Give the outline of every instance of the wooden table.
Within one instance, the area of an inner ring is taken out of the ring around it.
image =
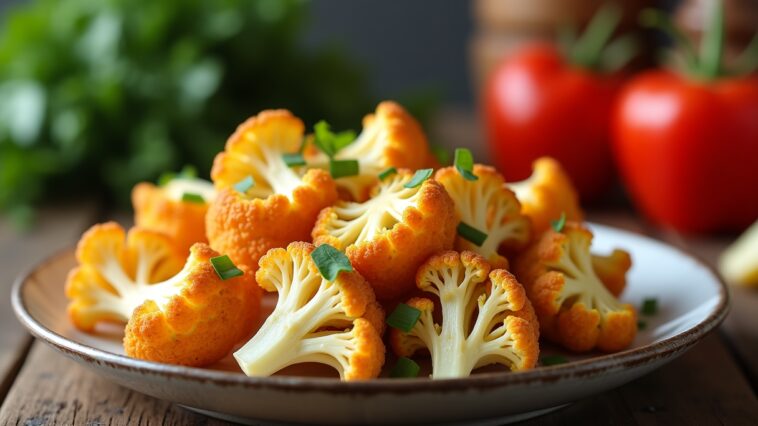
[[[0,392],[3,402],[0,412],[0,424],[27,425],[180,425],[195,424],[220,425],[228,423],[197,415],[166,402],[142,395],[108,382],[31,338],[21,327],[10,310],[8,293],[14,276],[56,250],[73,244],[88,225],[103,217],[92,205],[52,207],[42,211],[39,223],[30,235],[18,235],[0,221],[0,282],[4,294],[0,302]],[[732,287],[732,310],[722,327],[680,358],[647,376],[607,393],[580,401],[554,413],[526,422],[531,425],[576,424],[726,424],[731,425],[758,424],[758,402],[755,395],[758,359],[758,292]],[[655,237],[684,248],[713,263],[728,242],[724,239],[686,238],[672,232],[661,232],[645,224],[626,211],[601,211],[590,213],[591,220]]]

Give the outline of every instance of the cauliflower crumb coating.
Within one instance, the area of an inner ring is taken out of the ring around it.
[[[533,164],[533,174],[527,179],[522,181],[508,184],[510,188],[514,191],[521,204],[523,213],[531,219],[532,223],[533,237],[538,237],[551,226],[551,222],[565,213],[567,220],[582,221],[584,215],[579,203],[579,196],[570,179],[557,160],[549,157],[540,157]]]
[[[220,255],[204,243],[197,243],[191,247],[190,255],[183,269],[175,276],[163,282],[151,286],[147,289],[145,301],[134,310],[125,329],[124,348],[127,355],[136,358],[166,363],[194,366],[205,366],[218,361],[229,353],[235,345],[249,335],[259,315],[261,290],[255,285],[252,271],[241,265],[242,275],[224,280],[220,278],[209,259]]]
[[[312,233],[314,244],[319,245],[326,243],[345,252],[352,264],[371,284],[379,300],[388,301],[401,297],[413,289],[416,270],[431,254],[452,248],[457,224],[453,201],[440,183],[430,179],[413,188],[404,187],[413,176],[409,170],[401,170],[377,184],[371,191],[371,198],[364,202],[339,201],[321,212]]]
[[[290,365],[312,362],[325,364],[337,370],[342,380],[358,380],[378,377],[384,361],[385,351],[381,336],[384,330],[384,314],[373,293],[370,286],[358,272],[341,272],[334,281],[329,281],[320,274],[310,255],[315,247],[311,243],[293,242],[285,248],[272,249],[260,259],[260,266],[256,274],[257,283],[266,291],[278,293],[277,303],[273,311],[259,330],[244,346],[233,354],[246,376],[268,376]]]
[[[110,222],[92,227],[80,240],[77,250],[78,266],[70,272],[66,286],[66,295],[70,299],[69,314],[75,326],[81,330],[91,332],[99,322],[126,323],[124,347],[127,356],[167,363],[201,366],[217,361],[228,353],[236,343],[249,334],[259,311],[260,291],[253,281],[253,275],[248,271],[243,276],[223,281],[218,277],[208,259],[219,255],[203,243],[193,245],[188,259],[178,253],[168,236],[134,227],[126,234],[118,224]]]
[[[608,290],[594,270],[590,249],[592,234],[588,229],[574,222],[567,222],[560,234],[549,228],[535,244],[516,259],[515,272],[524,284],[537,314],[543,335],[550,340],[572,351],[581,352],[597,349],[607,352],[616,352],[629,346],[637,332],[636,313],[632,306],[618,301],[612,292],[621,289]]]
[[[418,288],[435,296],[441,307],[441,324],[433,319],[434,301],[426,298],[411,298],[406,304],[421,311],[420,318],[408,333],[393,328],[390,333],[390,340],[394,353],[399,356],[410,356],[422,349],[428,350],[432,359],[432,379],[468,377],[474,369],[492,364],[501,364],[513,371],[529,369],[536,365],[539,352],[539,332],[536,317],[524,289],[512,274],[502,269],[493,270],[483,257],[467,250],[462,253],[450,251],[433,256],[419,268],[416,281]]]
[[[391,101],[384,101],[379,104],[373,114],[369,114],[364,117],[362,131],[355,141],[338,152],[334,158],[338,160],[357,160],[359,164],[359,175],[337,178],[336,182],[340,189],[348,193],[353,200],[364,201],[368,198],[370,190],[376,183],[378,174],[389,167],[419,169],[437,166],[436,160],[429,147],[426,136],[418,122],[398,103]],[[310,144],[306,154],[309,166],[328,168],[328,157]]]
[[[229,255],[236,263],[245,265],[253,271],[258,268],[258,261],[270,248],[286,246],[289,242],[309,239],[311,230],[321,209],[332,204],[337,198],[336,185],[327,171],[315,169],[308,170],[304,167],[288,167],[282,156],[287,153],[297,153],[302,142],[304,129],[303,122],[285,110],[264,111],[242,124],[227,142],[225,151],[217,155],[210,175],[219,193],[209,209],[206,219],[207,236],[211,246],[218,251]],[[252,176],[253,185],[243,193],[239,192],[234,185]]]
[[[493,167],[476,164],[473,168],[473,174],[479,178],[473,181],[465,179],[453,166],[436,171],[435,179],[443,185],[455,203],[457,213],[461,221],[487,234],[487,238],[480,247],[459,235],[455,241],[455,250],[460,251],[468,250],[479,253],[495,268],[508,268],[508,260],[500,252],[514,253],[522,249],[529,243],[531,236],[531,224],[529,219],[521,213],[521,205],[511,190],[506,187],[504,178]]]
[[[188,254],[191,246],[197,242],[207,242],[205,226],[205,218],[209,203],[215,199],[215,191],[211,183],[200,179],[175,178],[164,186],[157,186],[148,182],[141,182],[133,188],[131,196],[135,215],[135,225],[141,228],[165,233],[172,238],[182,253]],[[182,198],[185,193],[195,194],[201,196],[205,202],[193,201],[183,201]]]

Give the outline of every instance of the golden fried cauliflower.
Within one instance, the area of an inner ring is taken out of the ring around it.
[[[565,212],[567,220],[582,221],[584,214],[580,207],[578,194],[570,179],[559,163],[555,159],[548,157],[542,157],[534,161],[532,175],[526,180],[509,184],[510,189],[514,191],[521,204],[523,213],[532,220],[532,231],[535,238],[539,236],[551,226],[551,222],[557,219]]]
[[[406,170],[400,170],[377,184],[371,191],[371,198],[364,202],[339,201],[321,212],[312,233],[314,244],[319,245],[326,243],[346,253],[352,264],[371,284],[379,300],[388,301],[402,296],[414,288],[414,277],[417,269],[429,256],[439,251],[452,248],[457,222],[453,202],[441,184],[431,179],[411,188],[404,186],[411,181],[413,174]]]
[[[176,177],[161,187],[148,182],[141,182],[132,189],[132,202],[135,213],[134,219],[136,227],[163,232],[172,238],[182,253],[189,253],[189,249],[195,242],[207,242],[205,227],[205,218],[209,205],[215,198],[215,191],[213,185],[209,182],[199,178]]]
[[[414,169],[419,169],[436,166],[436,160],[429,147],[426,136],[418,122],[400,105],[392,101],[384,101],[377,106],[375,113],[366,115],[363,120],[363,130],[354,142],[338,151],[334,157],[337,160],[357,160],[359,164],[359,175],[336,178],[337,185],[343,190],[349,193],[352,199],[358,201],[366,201],[370,190],[376,183],[378,174],[389,167]],[[328,168],[329,158],[310,144],[306,154],[309,166]]]
[[[420,318],[408,333],[394,328],[389,333],[393,351],[399,356],[411,356],[419,350],[428,349],[432,359],[432,377],[436,379],[468,376],[476,368],[492,364],[501,364],[514,371],[532,368],[537,362],[539,350],[538,340],[539,334],[537,321],[532,307],[526,296],[524,289],[510,273],[502,269],[493,270],[483,257],[470,251],[459,253],[450,251],[433,256],[422,265],[417,274],[416,282],[419,290],[434,294],[441,308],[441,324],[433,318],[434,301],[426,298],[413,298],[408,301],[408,305],[421,311]]]
[[[258,283],[265,291],[278,293],[278,299],[274,310],[251,340],[233,354],[246,376],[268,376],[290,365],[309,362],[326,364],[337,370],[342,380],[368,379],[377,377],[384,362],[385,349],[381,338],[384,325],[384,314],[369,285],[358,272],[340,272],[335,281],[329,281],[321,275],[311,256],[315,247],[311,244],[302,242],[293,242],[286,249],[280,248],[272,249],[260,259],[260,267],[255,275]]]
[[[590,247],[593,236],[589,230],[574,222],[567,222],[560,233],[549,228],[528,250],[518,257],[515,263],[516,274],[524,284],[538,317],[543,335],[570,350],[580,352],[598,349],[607,352],[619,351],[629,346],[634,338],[637,330],[636,313],[631,305],[620,303],[604,285],[595,271],[590,253]]]
[[[592,254],[592,265],[595,273],[603,284],[615,297],[619,297],[625,288],[626,284],[626,275],[632,265],[631,255],[624,250],[616,249],[608,256]]]
[[[209,260],[219,255],[203,243],[193,244],[188,259],[178,254],[168,237],[155,232],[134,228],[126,235],[123,229],[114,222],[94,226],[84,234],[77,248],[78,265],[69,275],[66,285],[66,295],[70,299],[69,314],[75,325],[85,331],[92,331],[97,323],[102,321],[126,323],[124,347],[127,356],[167,363],[201,366],[216,362],[230,351],[232,347],[250,332],[259,310],[260,291],[254,283],[251,273],[226,280],[220,280]]]
[[[521,205],[511,190],[507,188],[503,177],[493,167],[476,164],[473,168],[473,174],[477,176],[477,180],[467,180],[453,167],[447,167],[436,171],[435,179],[443,185],[453,200],[460,220],[466,224],[488,235],[482,245],[478,246],[460,235],[456,238],[455,247],[457,251],[471,250],[482,255],[496,268],[508,268],[508,260],[499,253],[503,250],[513,253],[523,248],[529,243],[531,236],[531,224],[529,219],[521,213]]]
[[[210,175],[219,193],[210,207],[206,218],[207,234],[211,247],[230,256],[236,263],[245,265],[252,270],[258,269],[258,261],[270,248],[286,246],[289,242],[309,239],[311,230],[320,210],[334,202],[337,197],[335,184],[328,172],[316,169],[308,170],[304,167],[288,167],[283,158],[284,154],[297,153],[303,140],[304,124],[286,110],[264,111],[242,124],[227,142],[225,151],[217,155]],[[247,180],[251,182],[248,188],[240,188],[239,183]]]

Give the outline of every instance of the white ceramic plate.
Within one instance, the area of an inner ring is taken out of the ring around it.
[[[666,245],[641,236],[603,226],[593,225],[596,236],[592,250],[602,254],[616,247],[630,251],[635,262],[623,300],[638,306],[647,297],[657,297],[659,309],[655,316],[644,319],[648,325],[639,334],[629,350],[610,355],[567,356],[569,363],[517,373],[501,372],[480,373],[468,378],[433,381],[427,378],[403,379],[380,379],[364,382],[344,383],[332,378],[283,375],[265,378],[250,378],[243,375],[229,357],[211,369],[191,368],[130,359],[122,354],[120,329],[104,329],[96,336],[81,333],[72,327],[66,316],[63,286],[67,271],[74,265],[73,250],[50,257],[16,282],[12,295],[13,307],[20,321],[37,337],[67,356],[116,383],[149,395],[174,402],[209,415],[242,422],[301,422],[329,424],[418,423],[456,423],[497,424],[529,418],[587,396],[611,389],[646,374],[681,355],[721,322],[727,312],[727,292],[722,282],[710,269],[692,257]],[[305,370],[290,370],[295,374],[304,374]]]

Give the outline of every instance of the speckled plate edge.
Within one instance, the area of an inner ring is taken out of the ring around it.
[[[88,363],[102,364],[113,369],[212,384],[219,386],[239,386],[250,389],[294,390],[305,391],[327,391],[331,393],[370,394],[390,392],[395,393],[409,393],[427,391],[455,391],[473,388],[484,388],[556,382],[567,378],[594,377],[608,370],[633,367],[651,363],[661,358],[668,358],[684,351],[695,344],[721,323],[728,313],[729,293],[723,281],[710,265],[691,253],[642,235],[612,227],[592,224],[593,227],[605,228],[624,233],[670,249],[692,259],[710,273],[712,278],[718,285],[718,303],[711,314],[693,327],[681,333],[654,343],[612,354],[598,356],[565,364],[539,368],[522,372],[482,373],[465,378],[433,380],[426,378],[400,379],[376,379],[368,381],[344,382],[329,378],[300,377],[292,376],[248,377],[240,373],[220,371],[151,362],[131,358],[72,341],[52,331],[41,324],[29,313],[22,297],[22,288],[29,278],[48,264],[65,255],[70,255],[72,248],[62,250],[48,257],[18,277],[13,285],[11,296],[13,310],[20,322],[36,337],[63,353]]]

